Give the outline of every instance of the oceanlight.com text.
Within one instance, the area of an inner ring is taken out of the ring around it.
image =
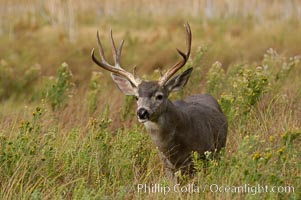
[[[256,185],[244,184],[240,186],[233,186],[227,185],[227,186],[215,184],[211,184],[209,187],[209,191],[215,193],[248,193],[254,195],[261,193],[294,193],[295,191],[294,187],[292,186],[276,186],[262,185],[258,184]]]
[[[296,189],[292,186],[279,186],[261,185],[259,184],[255,185],[245,184],[232,186],[230,185],[206,184],[202,185],[190,184],[184,185],[176,184],[172,186],[165,185],[161,184],[137,184],[137,189],[138,193],[161,193],[165,195],[172,192],[179,193],[199,193],[203,192],[220,193],[242,193],[254,195],[262,193],[294,193]]]

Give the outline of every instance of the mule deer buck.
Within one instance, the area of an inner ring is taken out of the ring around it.
[[[179,75],[174,76],[186,63],[190,55],[191,47],[191,32],[189,24],[185,23],[186,33],[186,51],[185,53],[177,49],[182,59],[168,70],[158,81],[144,81],[138,78],[135,73],[131,73],[122,68],[120,64],[120,58],[124,40],[122,40],[118,48],[116,48],[111,29],[111,44],[113,49],[114,65],[110,65],[105,58],[104,51],[97,31],[97,39],[101,61],[96,58],[94,54],[94,48],[91,53],[92,60],[100,67],[111,72],[112,78],[122,92],[128,95],[135,95],[138,107],[137,112],[138,121],[144,124],[151,137],[152,140],[158,148],[161,160],[162,160],[168,176],[174,178],[174,173],[180,169],[186,173],[191,173],[193,168],[191,154],[193,151],[197,152],[202,156],[206,151],[213,152],[218,152],[225,146],[227,133],[227,121],[217,101],[211,96],[207,94],[199,94],[187,97],[186,99],[172,102],[168,98],[169,94],[183,88],[189,79],[192,69],[191,67]]]

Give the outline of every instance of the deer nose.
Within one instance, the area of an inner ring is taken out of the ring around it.
[[[149,119],[149,113],[147,109],[143,108],[139,108],[137,111],[137,115],[139,119],[144,120]]]

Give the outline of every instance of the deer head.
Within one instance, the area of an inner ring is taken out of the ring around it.
[[[124,41],[123,39],[117,49],[115,43],[111,29],[111,43],[113,51],[113,55],[115,64],[113,65],[109,64],[106,60],[101,42],[99,37],[99,33],[97,31],[97,41],[101,60],[98,60],[95,56],[93,48],[91,53],[92,59],[96,64],[102,68],[111,72],[112,78],[122,92],[127,95],[134,95],[136,98],[138,107],[137,110],[137,115],[139,122],[154,121],[158,120],[161,114],[165,111],[167,107],[168,97],[171,92],[177,91],[184,87],[188,80],[192,71],[192,67],[188,69],[182,73],[176,76],[174,76],[186,63],[190,55],[191,45],[191,32],[190,27],[188,23],[185,24],[186,34],[186,51],[185,53],[177,49],[177,51],[180,55],[182,59],[174,65],[168,69],[166,73],[157,81],[144,81],[139,78],[135,75],[125,70],[120,64],[120,58]]]

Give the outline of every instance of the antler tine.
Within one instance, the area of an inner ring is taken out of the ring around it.
[[[120,63],[121,54],[123,45],[124,44],[124,40],[123,39],[120,43],[119,47],[117,51],[117,60],[116,58],[117,63]]]
[[[117,57],[117,52],[114,39],[113,40],[113,36],[112,29],[110,29],[110,41],[111,39],[112,50],[114,61],[118,66],[120,64],[116,63]]]
[[[177,63],[173,66],[160,78],[159,82],[162,86],[163,85],[179,70],[185,65],[190,55],[191,48],[191,44],[192,36],[189,24],[187,23],[184,24],[186,31],[186,53],[182,52],[181,50],[177,49],[177,52],[182,56],[182,60]]]
[[[100,39],[99,35],[99,31],[97,31],[97,41],[99,52],[99,53],[101,57],[102,62],[105,63],[105,64],[111,66],[112,67],[114,67],[110,65],[106,60],[104,52]]]
[[[124,40],[121,41],[119,46],[117,50],[116,47],[115,42],[113,36],[112,29],[110,30],[111,42],[112,48],[114,60],[116,64],[116,67],[120,68],[120,58],[122,50],[123,44],[124,44]]]
[[[133,74],[130,73],[123,69],[120,65],[120,58],[122,49],[124,42],[124,40],[122,40],[120,44],[118,49],[116,49],[115,43],[112,34],[112,29],[111,32],[111,42],[113,50],[113,55],[115,64],[114,66],[109,64],[106,60],[103,48],[100,39],[98,31],[97,34],[97,40],[101,61],[100,61],[96,58],[94,53],[95,49],[93,48],[91,52],[91,56],[93,61],[99,66],[115,74],[126,78],[136,86],[138,86],[140,83],[140,79],[134,77]]]

